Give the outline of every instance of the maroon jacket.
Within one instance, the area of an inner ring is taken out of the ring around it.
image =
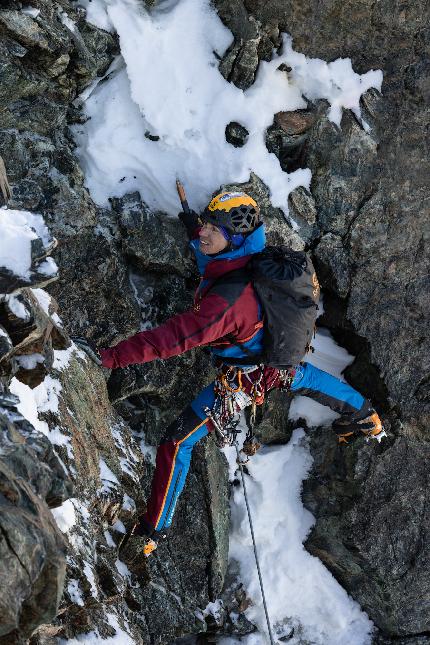
[[[222,284],[217,284],[216,279],[233,271],[244,267],[251,260],[249,255],[235,259],[215,260],[207,264],[202,280],[202,286],[197,289],[192,309],[171,318],[161,325],[151,330],[141,332],[119,343],[114,347],[100,350],[103,366],[110,368],[126,367],[131,364],[144,363],[159,358],[165,359],[182,353],[194,347],[211,344],[230,334],[238,341],[247,341],[255,335],[262,326],[259,316],[259,306],[252,284],[234,281],[230,284],[223,279]],[[226,340],[225,345],[231,344]]]

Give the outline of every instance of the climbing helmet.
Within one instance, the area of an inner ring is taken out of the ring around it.
[[[216,226],[224,228],[229,232],[235,234],[248,233],[254,230],[259,222],[260,213],[258,205],[254,199],[245,193],[241,192],[223,192],[214,197],[206,208],[200,219],[205,223],[210,223]]]

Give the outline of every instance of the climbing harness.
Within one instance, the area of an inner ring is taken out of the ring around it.
[[[214,424],[216,444],[220,447],[234,444],[240,431],[238,427],[240,416],[240,411],[251,405],[251,412],[248,426],[249,426],[242,451],[249,456],[255,453],[260,446],[255,439],[253,431],[256,419],[256,408],[263,403],[265,396],[263,385],[264,375],[264,368],[260,366],[240,367],[223,365],[216,379],[214,388],[215,396],[215,401],[210,413],[211,420],[216,419]],[[255,375],[256,370],[260,371],[256,379],[251,378],[251,374]]]
[[[237,428],[239,417],[236,411],[235,417],[234,434],[228,436],[228,443],[222,445],[234,445],[237,456],[237,462],[239,467],[247,512],[251,535],[253,544],[253,548],[256,564],[263,604],[267,625],[270,644],[274,645],[269,616],[265,595],[264,588],[259,561],[254,532],[253,525],[247,493],[243,468],[245,462],[241,461],[237,437],[238,433]],[[222,438],[226,439],[226,430],[221,424],[215,412],[206,406],[205,412],[212,423],[216,434]],[[236,387],[235,394],[238,391]]]

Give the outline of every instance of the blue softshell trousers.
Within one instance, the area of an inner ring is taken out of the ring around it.
[[[215,398],[213,382],[204,389],[169,427],[157,451],[156,468],[152,484],[152,489],[145,514],[140,521],[145,533],[151,535],[164,532],[170,527],[178,500],[184,486],[189,468],[194,445],[214,429],[205,412],[206,407],[212,409]],[[309,397],[343,415],[366,411],[371,408],[371,403],[345,382],[305,362],[297,367],[291,387],[292,393]],[[281,387],[278,370],[271,368],[264,368],[267,373],[267,391]]]

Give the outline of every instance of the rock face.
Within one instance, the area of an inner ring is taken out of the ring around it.
[[[0,463],[0,560],[1,576],[4,583],[0,592],[0,643],[9,644],[21,642],[21,638],[28,638],[40,623],[48,623],[55,618],[62,594],[66,567],[65,553],[66,545],[48,509],[58,506],[71,494],[71,485],[52,449],[50,442],[44,437],[35,432],[28,422],[23,419],[16,409],[17,398],[4,391],[0,396],[0,422],[1,426],[0,443],[1,456]]]
[[[227,567],[229,518],[227,465],[210,438],[196,448],[189,477],[169,540],[148,563],[144,579],[135,580],[118,559],[116,545],[144,507],[153,469],[150,453],[169,423],[213,375],[206,356],[196,351],[175,359],[117,371],[109,377],[73,349],[56,315],[57,308],[69,333],[83,335],[107,346],[137,331],[157,324],[189,305],[196,278],[179,225],[159,213],[151,213],[138,192],[112,201],[110,210],[97,207],[87,193],[68,127],[80,121],[78,92],[106,74],[118,47],[115,37],[88,24],[80,5],[68,0],[33,0],[35,12],[23,12],[21,2],[6,0],[0,10],[0,151],[5,161],[13,194],[8,207],[42,212],[58,245],[35,240],[29,280],[0,269],[0,559],[4,592],[0,593],[0,643],[17,644],[31,636],[30,645],[50,645],[57,637],[72,638],[94,631],[103,638],[126,632],[137,643],[165,645],[180,636],[205,631],[208,625],[195,613],[221,595]],[[282,212],[272,207],[266,186],[254,175],[241,187],[259,201],[267,226],[269,243],[311,249],[325,293],[324,323],[357,357],[346,376],[381,410],[392,437],[383,445],[341,451],[318,430],[310,436],[315,465],[304,490],[304,502],[317,519],[307,544],[381,629],[374,643],[428,643],[429,613],[422,608],[429,602],[428,433],[429,408],[427,348],[428,180],[428,6],[336,0],[329,8],[313,0],[293,1],[215,0],[220,15],[236,37],[219,66],[226,79],[245,90],[253,83],[260,60],[270,60],[284,30],[292,34],[295,50],[327,60],[350,56],[358,73],[377,67],[384,71],[383,95],[369,90],[362,99],[362,120],[345,110],[340,129],[328,120],[325,102],[309,103],[306,110],[275,114],[265,141],[286,172],[309,166],[313,177],[310,191],[299,188],[289,196],[290,215],[300,226],[300,236],[287,224]],[[34,390],[54,378],[59,407],[39,410],[39,420],[46,422],[46,437],[22,418],[9,388],[13,377]],[[288,399],[275,392],[257,431],[262,441],[280,443],[289,440]],[[233,635],[250,633],[255,628],[242,616],[248,602],[245,590],[237,589],[226,603],[241,618],[220,628]],[[56,301],[39,292],[47,283],[38,269],[53,251],[61,276],[47,288]],[[238,121],[228,124],[225,137],[233,145],[246,145],[248,133]],[[67,365],[61,367],[57,352],[67,352]],[[55,514],[61,533],[48,509],[62,506]],[[20,306],[29,313],[23,318],[15,314]]]
[[[366,127],[350,113],[344,112],[340,130],[327,119],[325,103],[310,104],[298,117],[276,118],[268,133],[268,144],[286,169],[305,166],[312,170],[311,193],[298,189],[290,195],[290,214],[301,226],[300,232],[314,254],[318,274],[325,293],[325,313],[321,321],[358,357],[346,373],[353,384],[385,411],[387,427],[391,421],[392,445],[380,451],[367,450],[362,457],[334,451],[316,438],[311,444],[316,466],[306,487],[305,502],[318,518],[307,547],[319,556],[383,631],[406,643],[408,634],[429,633],[428,611],[423,611],[423,598],[427,596],[429,531],[424,509],[425,474],[429,469],[427,442],[429,419],[428,377],[429,369],[427,357],[429,296],[428,285],[429,247],[428,240],[429,142],[427,133],[430,116],[428,75],[429,61],[426,49],[429,6],[422,4],[408,6],[380,3],[334,2],[329,9],[316,1],[259,3],[252,0],[216,1],[219,13],[236,38],[220,67],[222,74],[235,69],[235,51],[238,71],[246,53],[255,46],[255,38],[264,43],[264,34],[287,30],[297,51],[329,61],[341,57],[351,57],[354,69],[361,73],[373,68],[383,70],[382,96],[372,89],[362,97],[362,114]],[[254,77],[261,56],[247,57],[248,70],[241,70],[238,86],[245,87]]]
[[[428,478],[429,448],[415,439],[399,437],[390,441],[390,446],[384,450],[370,445],[353,449],[347,454],[328,439],[329,434],[314,433],[312,440],[315,461],[312,475],[304,484],[304,502],[317,518],[317,527],[307,542],[307,548],[325,563],[344,587],[351,590],[361,605],[384,632],[397,637],[427,632],[427,615],[423,610],[429,603],[429,553],[425,547],[429,523],[428,510]]]
[[[48,509],[60,506],[72,493],[72,484],[48,438],[36,430],[22,415],[18,409],[19,400],[9,389],[13,376],[34,388],[41,383],[52,366],[55,348],[63,350],[70,344],[67,336],[52,314],[50,297],[44,292],[47,300],[39,302],[41,290],[36,278],[46,278],[40,270],[41,260],[45,261],[52,245],[47,248],[42,239],[34,234],[28,249],[31,264],[26,275],[15,275],[13,267],[1,267],[0,319],[1,323],[0,392],[0,567],[3,584],[0,593],[0,642],[8,645],[23,643],[41,623],[48,623],[55,618],[61,598],[66,570],[66,543]],[[16,286],[29,283],[38,289],[26,287],[17,292]],[[22,231],[17,226],[17,236]]]

